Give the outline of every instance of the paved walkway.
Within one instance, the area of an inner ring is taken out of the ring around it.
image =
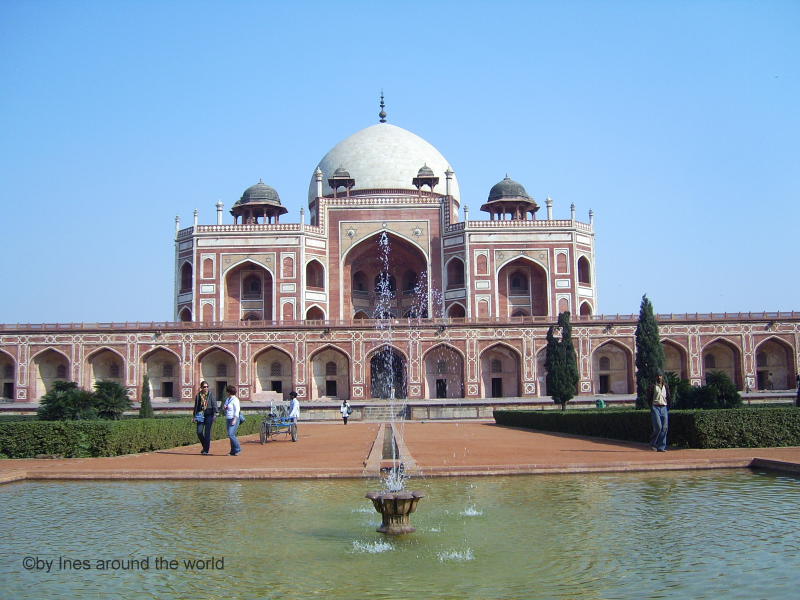
[[[548,433],[499,426],[491,422],[406,422],[399,425],[401,457],[410,473],[425,476],[558,473],[724,468],[764,466],[800,473],[800,447],[759,449],[677,450],[661,453],[652,452],[646,445]],[[256,435],[242,438],[242,455],[231,458],[227,439],[212,442],[211,456],[201,456],[199,445],[111,458],[0,460],[0,483],[28,479],[216,479],[374,477],[383,462],[383,427],[376,423],[300,423],[300,440],[295,444],[283,435],[262,446]]]

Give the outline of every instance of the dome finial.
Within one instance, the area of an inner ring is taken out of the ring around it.
[[[386,119],[387,115],[386,111],[384,109],[385,107],[383,90],[381,90],[380,101],[380,106],[381,110],[379,113],[379,122],[382,123],[386,123]]]

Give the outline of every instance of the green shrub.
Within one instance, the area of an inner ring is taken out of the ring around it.
[[[157,450],[199,443],[196,433],[196,425],[191,422],[191,417],[187,415],[142,419],[127,419],[116,421],[18,421],[0,422],[0,456],[8,458],[32,458],[38,455],[58,455],[66,457],[83,457],[112,456]],[[258,415],[251,415],[239,428],[239,437],[259,432],[261,420]],[[227,437],[223,419],[218,417],[212,429],[212,439],[221,439]]]
[[[101,419],[119,420],[124,412],[131,408],[131,403],[128,393],[128,388],[114,381],[106,381],[102,380],[95,383],[93,397],[94,405],[97,410],[98,416]]]
[[[671,445],[693,448],[768,447],[800,445],[800,411],[793,407],[771,408],[744,408],[707,411],[701,410],[670,410],[669,433],[668,438]],[[528,411],[494,410],[495,421],[499,424],[554,432],[646,443],[650,440],[650,412],[633,410]]]
[[[723,371],[712,371],[707,374],[707,385],[698,387],[691,386],[687,380],[680,380],[671,402],[672,407],[678,409],[709,409],[734,408],[742,405],[742,399],[733,382]]]
[[[51,389],[40,399],[40,406],[37,412],[40,419],[48,421],[63,420],[89,420],[96,419],[98,414],[92,393],[78,387],[77,383],[65,381],[55,381]]]
[[[144,374],[140,402],[139,417],[144,418],[153,418],[154,414],[150,394],[150,383],[148,374]]]

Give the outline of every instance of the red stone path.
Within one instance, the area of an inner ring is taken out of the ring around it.
[[[404,457],[412,471],[428,476],[445,476],[487,474],[562,473],[747,467],[753,463],[800,473],[800,447],[755,449],[675,450],[664,453],[651,452],[646,445],[548,433],[497,426],[492,422],[405,422],[398,427],[410,457]],[[380,425],[376,423],[300,423],[300,440],[295,444],[283,435],[261,446],[256,435],[242,438],[243,453],[237,457],[228,456],[229,447],[227,439],[212,442],[211,456],[201,456],[199,444],[149,453],[109,458],[0,460],[0,483],[28,479],[188,479],[319,478],[375,476],[374,471],[364,471],[374,445],[380,452],[382,438],[376,441]]]

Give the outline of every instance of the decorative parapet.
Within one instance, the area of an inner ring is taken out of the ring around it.
[[[324,235],[326,231],[321,227],[317,226],[305,225],[297,223],[290,223],[286,224],[256,224],[200,225],[183,229],[179,231],[176,237],[177,240],[182,240],[190,238],[195,234],[212,233],[228,233],[277,232],[287,232],[296,233],[301,232]]]
[[[378,319],[342,319],[338,320],[233,321],[209,322],[181,322],[177,321],[159,322],[11,324],[0,324],[0,333],[90,331],[147,331],[159,333],[163,331],[224,330],[249,330],[307,328],[318,330],[322,327],[337,327],[375,329]],[[465,326],[548,325],[556,323],[556,317],[538,316],[523,316],[519,317],[485,317],[421,319],[411,318],[391,319],[392,326],[417,328],[445,326]],[[753,322],[800,321],[800,311],[785,312],[694,313],[680,313],[660,314],[656,317],[659,323],[735,322],[740,321]],[[634,324],[638,321],[638,314],[571,316],[572,324],[594,324],[601,325]]]
[[[483,220],[477,221],[473,220],[452,224],[447,227],[447,231],[458,231],[466,228],[471,229],[496,229],[500,228],[505,229],[509,228],[520,229],[568,229],[572,228],[589,233],[593,232],[593,227],[591,224],[565,219],[559,220]]]
[[[200,225],[195,228],[196,233],[230,233],[253,232],[298,232],[303,229],[299,223],[279,224],[249,224],[227,225]]]

